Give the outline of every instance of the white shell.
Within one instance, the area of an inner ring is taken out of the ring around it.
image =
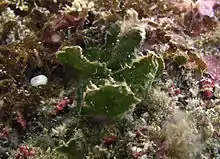
[[[42,85],[46,85],[48,81],[48,78],[44,75],[40,75],[33,77],[30,81],[31,85],[35,87]]]

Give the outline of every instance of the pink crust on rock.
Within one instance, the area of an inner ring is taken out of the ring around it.
[[[208,68],[207,72],[213,74],[217,75],[216,76],[216,78],[217,80],[220,76],[220,56],[212,55],[207,55],[203,57],[203,58],[206,63],[208,67]]]
[[[214,15],[213,7],[214,7],[217,2],[217,0],[198,0],[197,2],[199,5],[198,9],[200,14],[203,15],[210,16],[208,17],[213,17]]]

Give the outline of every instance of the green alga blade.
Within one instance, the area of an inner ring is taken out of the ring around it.
[[[91,61],[95,61],[97,60],[101,62],[105,62],[108,61],[111,56],[111,52],[110,50],[112,49],[107,49],[99,47],[89,47],[91,48],[87,48],[85,51],[85,54],[86,58],[90,60]]]
[[[136,92],[137,93],[144,93],[141,91],[144,91],[150,87],[155,78],[161,74],[162,74],[164,68],[164,64],[163,59],[154,55],[148,55],[150,56],[141,57],[137,58],[130,67],[128,66],[119,71],[115,72],[112,76],[115,80],[119,81],[123,81],[127,82],[128,86],[130,86],[132,90]]]
[[[179,65],[183,65],[187,63],[188,59],[186,55],[185,56],[183,55],[178,55],[174,56],[174,61]]]
[[[116,23],[115,25],[111,25],[106,31],[106,35],[104,39],[102,39],[106,42],[103,45],[99,46],[95,46],[86,48],[84,51],[84,56],[91,61],[93,61],[97,60],[101,62],[106,62],[110,59],[117,40],[120,29],[118,25]]]
[[[133,58],[135,58],[135,48],[136,50],[139,46],[142,39],[142,38],[141,34],[139,30],[133,30],[126,35],[119,37],[117,43],[115,44],[115,48],[112,51],[112,56],[109,61],[107,67],[113,70],[118,70],[122,68],[127,64],[131,63]]]
[[[156,78],[159,78],[162,74],[165,68],[165,64],[164,59],[160,56],[156,56],[155,58],[156,62],[158,65],[157,73],[156,74]]]
[[[92,77],[96,77],[101,78],[105,76],[108,70],[106,69],[105,64],[101,63],[97,61],[89,61],[82,53],[82,48],[79,46],[74,46],[70,47],[65,47],[61,50],[57,52],[57,58],[64,63],[66,63],[74,67],[82,72],[82,76],[84,76],[88,77],[88,76]]]
[[[106,85],[99,88],[93,89],[89,89],[86,91],[85,98],[86,105],[92,110],[91,113],[96,113],[112,117],[114,117],[118,115],[123,113],[130,108],[131,105],[137,103],[138,101],[134,96],[134,95],[129,89],[126,85],[125,82],[124,84],[114,85]]]

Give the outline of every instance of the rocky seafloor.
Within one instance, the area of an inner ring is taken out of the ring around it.
[[[146,0],[115,0],[109,1],[99,0],[0,0],[0,122],[0,159],[85,159],[130,159],[220,159],[220,4],[219,0],[160,0],[156,1]]]

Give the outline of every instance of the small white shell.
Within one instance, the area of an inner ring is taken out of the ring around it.
[[[31,85],[35,87],[42,85],[46,85],[48,81],[48,78],[44,75],[40,75],[33,77],[30,81]]]

